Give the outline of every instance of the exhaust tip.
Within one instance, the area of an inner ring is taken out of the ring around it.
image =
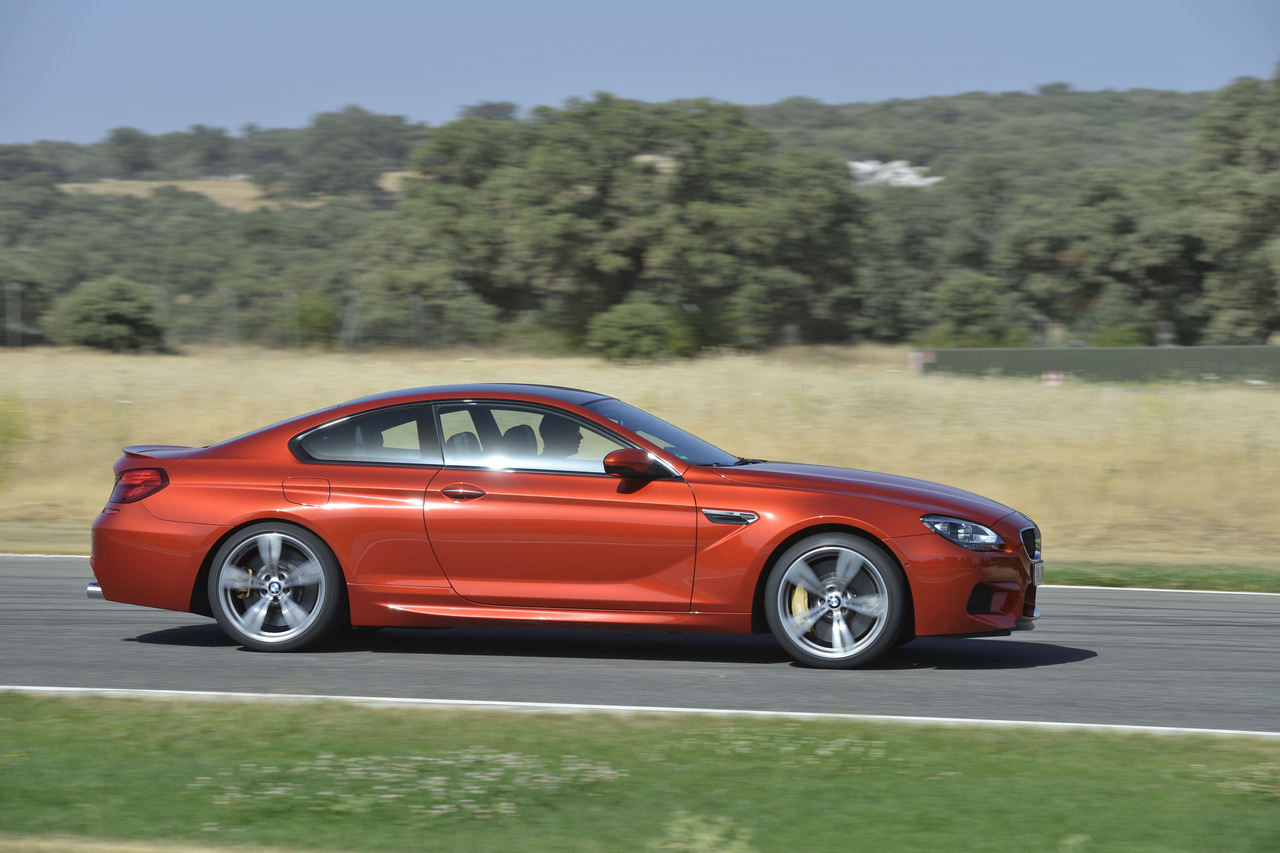
[[[1033,615],[1020,617],[1015,620],[1015,625],[1013,630],[1018,631],[1030,631],[1035,629],[1035,620],[1041,615],[1038,608],[1033,608]]]
[[[91,582],[87,585],[86,594],[89,599],[96,600],[105,600],[101,587],[97,582]]]

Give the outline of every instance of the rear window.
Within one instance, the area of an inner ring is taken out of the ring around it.
[[[373,464],[440,465],[442,460],[431,406],[419,404],[382,409],[356,415],[322,426],[296,437],[291,443],[294,453],[305,461]]]

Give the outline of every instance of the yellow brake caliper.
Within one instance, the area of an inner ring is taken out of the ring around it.
[[[242,600],[250,598],[251,591],[248,587],[243,589],[237,589],[235,592],[236,597]],[[253,570],[249,569],[244,570],[252,577],[253,575]]]
[[[797,624],[801,623],[799,618],[810,611],[809,596],[806,590],[799,586],[794,586],[791,598],[791,613]]]

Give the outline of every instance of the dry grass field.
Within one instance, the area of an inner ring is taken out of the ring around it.
[[[242,212],[264,207],[275,209],[282,207],[284,203],[263,197],[258,187],[249,180],[229,178],[161,181],[138,181],[126,180],[84,183],[69,183],[58,185],[63,192],[102,195],[128,195],[148,198],[159,187],[172,186],[185,191],[203,194],[219,205]],[[286,203],[313,206],[323,203],[318,201],[290,201]]]
[[[617,365],[589,358],[537,357],[486,352],[381,352],[360,354],[212,349],[179,356],[128,356],[46,348],[0,353],[0,550],[87,551],[89,526],[111,488],[111,467],[122,445],[143,443],[206,444],[332,403],[393,388],[464,381],[546,382],[605,391],[650,410],[740,455],[866,468],[936,480],[985,494],[1026,512],[1043,527],[1048,559],[1143,564],[1226,565],[1280,569],[1280,388],[1215,385],[1122,385],[1077,383],[1048,388],[1033,380],[910,375],[903,349],[799,348],[762,355],[724,355],[643,366]]]
[[[242,212],[261,208],[278,209],[286,205],[313,207],[323,204],[325,200],[272,199],[263,196],[259,187],[249,180],[238,178],[207,178],[194,180],[143,181],[125,180],[59,184],[59,190],[72,193],[129,195],[148,198],[156,189],[165,186],[173,186],[185,191],[203,194],[219,205]],[[398,193],[411,172],[386,172],[378,181],[380,187],[387,192]]]

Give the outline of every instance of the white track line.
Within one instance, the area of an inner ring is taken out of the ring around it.
[[[1040,588],[1045,589],[1090,590],[1108,590],[1153,593],[1177,593],[1231,595],[1271,596],[1280,596],[1280,593],[1219,590],[1202,590],[1122,587],[1079,585],[1059,585],[1047,584]],[[90,559],[85,555],[53,554],[32,554],[6,553],[0,552],[0,557],[83,559]]]
[[[0,557],[42,558],[84,559],[89,559],[88,555],[56,554],[15,553],[0,553]]]
[[[1176,589],[1172,588],[1146,588],[1076,585],[1046,585],[1039,587],[1043,589],[1085,590],[1123,591],[1128,592],[1201,594],[1224,595],[1273,596],[1280,596],[1280,593],[1249,591]]]
[[[467,700],[451,700],[299,694],[267,694],[231,692],[25,686],[0,686],[0,690],[35,695],[64,696],[84,696],[181,701],[260,701],[294,703],[340,702],[372,707],[411,707],[458,710],[462,709],[569,714],[573,713],[650,714],[814,720],[838,720],[928,725],[1000,728],[1028,728],[1059,731],[1082,731],[1163,735],[1206,735],[1222,737],[1252,737],[1280,740],[1280,732],[1129,725],[936,717],[741,710],[676,707]]]

